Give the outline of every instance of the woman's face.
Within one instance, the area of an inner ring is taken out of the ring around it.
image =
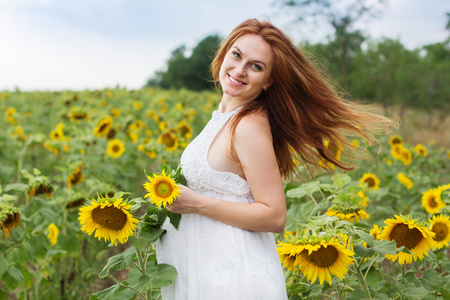
[[[219,78],[225,98],[227,96],[237,98],[243,101],[247,101],[255,99],[263,90],[268,88],[272,83],[271,73],[273,65],[274,55],[272,48],[265,40],[258,35],[254,34],[245,34],[237,39],[227,53],[220,69]]]

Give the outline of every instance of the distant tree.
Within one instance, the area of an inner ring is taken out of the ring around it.
[[[157,71],[152,78],[147,81],[147,86],[155,86],[168,89],[172,88],[177,89],[184,88],[198,91],[208,89],[213,89],[214,85],[211,81],[211,75],[209,69],[210,63],[211,63],[221,39],[218,35],[210,35],[200,41],[194,49],[193,49],[190,57],[186,57],[186,48],[184,45],[177,48],[171,53],[171,56],[167,63],[167,67],[166,71]]]
[[[382,11],[385,0],[354,0],[350,1],[344,0],[283,0],[274,2],[285,8],[295,8],[298,13],[296,21],[303,22],[311,20],[315,22],[323,21],[329,25],[334,29],[334,38],[332,38],[334,49],[333,55],[339,59],[339,66],[341,74],[341,81],[344,87],[347,85],[347,76],[350,66],[351,57],[360,46],[363,40],[363,36],[360,31],[353,27],[357,22],[380,16]]]

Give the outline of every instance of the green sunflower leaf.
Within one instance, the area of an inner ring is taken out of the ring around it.
[[[116,255],[109,258],[107,263],[103,269],[99,274],[99,278],[104,278],[108,275],[110,270],[112,270],[119,271],[124,269],[131,265],[134,261],[135,259],[134,254],[134,250],[133,248],[129,248],[122,253]]]
[[[168,216],[171,224],[178,230],[182,215],[180,214],[173,213],[169,211],[165,208],[162,208],[161,211],[163,213],[167,216]]]
[[[122,284],[118,283],[114,285],[99,292],[95,293],[90,296],[89,300],[109,300],[115,292],[120,290],[121,289],[121,285]]]
[[[166,286],[171,285],[178,274],[177,270],[173,266],[166,264],[159,264],[157,265],[152,265],[147,268],[147,275],[142,275],[139,279],[139,289],[146,291],[150,289],[154,289],[159,288]]]

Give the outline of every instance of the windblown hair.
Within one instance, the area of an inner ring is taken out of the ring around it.
[[[311,176],[318,170],[328,166],[333,165],[345,170],[353,170],[353,165],[336,158],[333,148],[338,150],[348,157],[355,158],[361,158],[356,147],[352,146],[349,136],[363,136],[371,145],[380,143],[373,135],[382,132],[388,132],[391,126],[396,126],[395,122],[379,114],[368,112],[369,106],[347,101],[333,86],[328,79],[292,42],[284,33],[269,22],[249,19],[237,26],[221,44],[211,66],[211,70],[216,89],[219,94],[219,72],[226,54],[238,38],[246,34],[256,34],[263,38],[273,49],[274,57],[272,72],[271,76],[273,83],[267,91],[263,91],[257,98],[247,103],[235,116],[230,122],[231,145],[233,145],[234,135],[238,122],[245,116],[261,111],[265,111],[269,120],[272,134],[275,153],[281,174],[285,177],[291,177],[297,170],[295,160],[300,161]],[[233,158],[237,159],[236,154],[232,153]],[[360,153],[365,150],[359,149]]]

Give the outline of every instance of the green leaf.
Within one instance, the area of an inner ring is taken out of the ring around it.
[[[4,193],[11,191],[11,190],[20,191],[24,191],[26,190],[28,186],[27,184],[19,183],[14,183],[6,185],[4,189],[5,189]]]
[[[429,269],[423,273],[422,277],[417,278],[417,280],[419,280],[423,286],[425,288],[429,291],[435,292],[434,291],[438,290],[441,285],[441,279],[439,275],[435,270]]]
[[[367,244],[371,247],[373,247],[374,239],[374,237],[372,235],[365,232],[361,230],[357,229],[353,231]]]
[[[147,176],[151,178],[153,178],[155,174],[150,172],[146,170],[144,170],[144,172],[146,175]]]
[[[162,287],[171,285],[178,274],[177,270],[173,266],[166,264],[157,264],[159,265],[154,265],[147,269],[147,275],[142,275],[139,279],[139,289],[146,291],[150,289],[157,289]]]
[[[402,290],[401,293],[401,294],[409,299],[422,299],[430,293],[423,287],[408,286],[408,287]]]
[[[8,290],[14,290],[20,286],[25,286],[25,280],[20,270],[18,269],[14,266],[9,266],[7,270],[2,276],[0,281],[1,281]]]
[[[286,192],[286,196],[293,198],[298,198],[302,197],[306,195],[312,196],[313,193],[319,191],[320,189],[319,182],[311,181],[310,182],[303,184],[300,186],[296,188],[290,190]]]
[[[1,288],[0,291],[0,300],[7,300],[8,294],[7,292],[2,290]]]
[[[354,251],[356,255],[360,257],[367,258],[373,256],[374,252],[374,250],[369,248],[367,248],[361,245],[355,245],[354,247]]]
[[[372,249],[381,255],[387,255],[385,254],[394,255],[397,253],[396,244],[394,240],[390,241],[382,240],[374,240]]]
[[[7,269],[9,264],[7,260],[5,258],[3,254],[1,254],[0,257],[0,276],[1,276],[5,273]]]
[[[121,283],[118,283],[114,285],[99,292],[92,294],[89,300],[108,300],[112,297],[115,292],[120,290],[121,288]]]
[[[150,225],[147,226],[145,225],[144,224],[140,232],[139,237],[142,238],[148,242],[146,243],[153,242],[154,242],[159,239],[160,236],[166,232],[166,230],[159,227],[154,226]]]
[[[351,177],[347,174],[345,174],[335,173],[333,176],[333,182],[338,188],[342,189],[345,185],[351,181]]]
[[[124,269],[131,265],[134,261],[134,248],[130,248],[125,251],[110,258],[109,258],[107,263],[99,275],[99,278],[104,278],[108,275],[110,270],[112,270],[119,271]]]
[[[180,214],[173,213],[169,211],[165,208],[162,208],[161,211],[163,213],[167,216],[168,216],[171,224],[178,230],[182,215]]]

